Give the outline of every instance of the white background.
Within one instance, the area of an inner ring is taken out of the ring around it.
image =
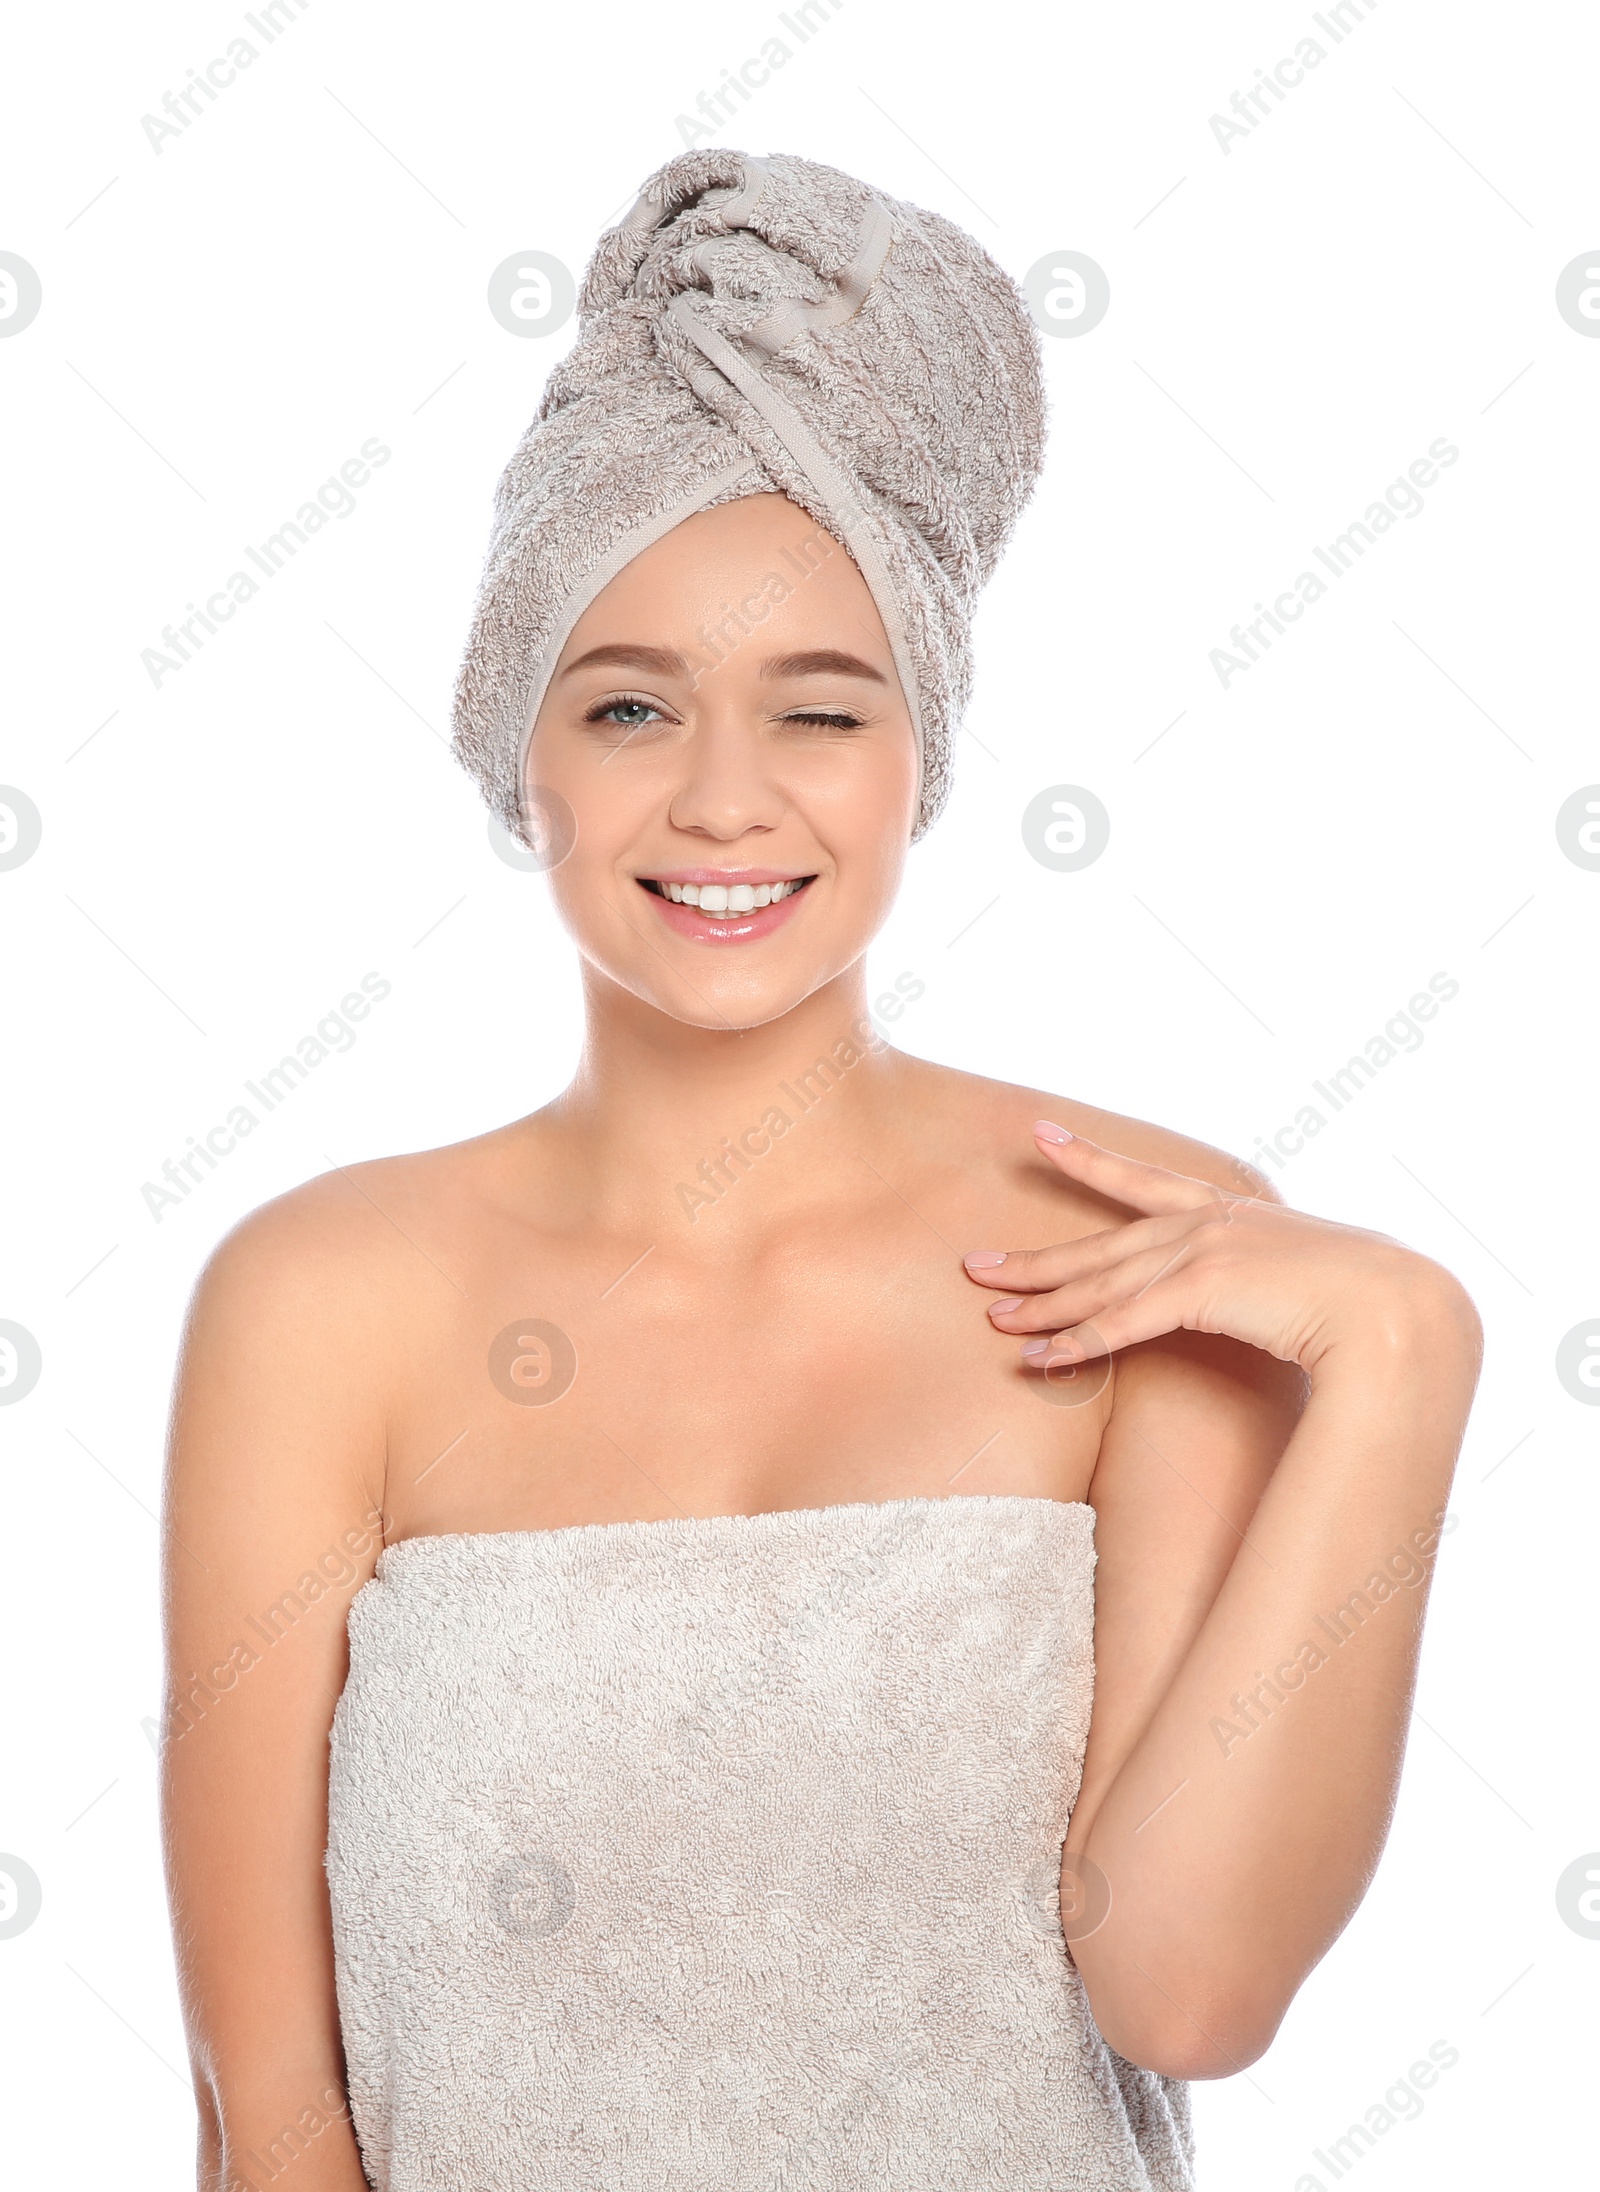
[[[1301,5],[930,14],[847,0],[802,48],[769,8],[449,9],[313,3],[159,153],[140,120],[245,28],[230,6],[26,11],[10,33],[1,243],[39,270],[44,309],[1,349],[10,709],[1,775],[43,813],[40,851],[0,880],[10,1074],[1,1313],[38,1337],[44,1374],[4,1427],[8,1733],[0,1842],[43,1881],[43,1914],[0,1952],[18,2182],[168,2188],[185,2182],[193,2129],[154,1826],[159,1458],[174,1341],[197,1267],[242,1212],[331,1164],[460,1138],[533,1108],[564,1084],[578,1031],[574,961],[538,879],[505,866],[443,738],[496,478],[571,332],[519,340],[485,308],[490,270],[532,248],[580,270],[597,234],[681,141],[675,117],[777,33],[797,50],[715,141],[827,160],[964,223],[1017,276],[1063,248],[1098,260],[1113,296],[1097,330],[1045,344],[1054,413],[1049,470],[981,615],[978,686],[953,806],[922,848],[872,967],[926,982],[895,1035],[923,1055],[1159,1120],[1248,1156],[1437,972],[1460,993],[1277,1177],[1292,1202],[1398,1235],[1461,1273],[1488,1324],[1488,1362],[1443,1549],[1400,1810],[1377,1884],[1257,2067],[1198,2094],[1204,2185],[1234,2192],[1330,2192],[1324,2150],[1437,2040],[1460,2051],[1425,2103],[1350,2168],[1364,2188],[1574,2182],[1600,1949],[1557,1914],[1556,1878],[1599,1842],[1589,1646],[1597,1415],[1556,1379],[1557,1342],[1600,1309],[1591,1164],[1596,874],[1557,846],[1557,808],[1600,774],[1593,658],[1599,349],[1556,312],[1557,274],[1599,244],[1593,98],[1600,39],[1587,9],[1378,5],[1335,46]],[[334,1057],[158,1223],[141,1191],[371,969],[393,984],[348,1053]],[[158,690],[140,657],[372,436],[393,453],[338,520]],[[1442,435],[1461,452],[1425,501],[1226,691],[1207,659]],[[1051,873],[1024,852],[1018,818],[1038,790],[1086,785],[1112,815],[1109,849],[1080,874]],[[1329,57],[1225,153],[1209,118],[1311,33]]]

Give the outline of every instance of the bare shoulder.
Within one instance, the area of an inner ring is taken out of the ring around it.
[[[1058,1108],[1037,1115],[1056,1118],[1067,1129],[1114,1151],[1218,1187],[1227,1192],[1271,1202],[1284,1200],[1272,1180],[1244,1159],[1172,1128],[1104,1110],[1070,1098],[1038,1098],[1035,1092],[1027,1092],[1028,1101],[1053,1101]]]
[[[208,1257],[196,1290],[196,1300],[226,1300],[234,1295],[283,1290],[322,1310],[347,1299],[352,1279],[377,1279],[392,1259],[383,1212],[417,1160],[387,1158],[352,1164],[312,1178],[264,1203],[237,1221]]]
[[[492,1194],[505,1143],[524,1123],[458,1143],[339,1166],[285,1192],[243,1217],[213,1250],[195,1289],[191,1321],[268,1317],[321,1337],[330,1347],[362,1342],[362,1359],[376,1366],[406,1322],[401,1312],[443,1294],[461,1295],[457,1274],[475,1212]]]
[[[1249,1163],[1177,1129],[1121,1114],[1074,1097],[939,1068],[929,1068],[937,1077],[923,1096],[923,1108],[939,1121],[952,1159],[959,1145],[969,1152],[962,1168],[975,1183],[1009,1205],[1028,1236],[1003,1245],[1039,1247],[1099,1231],[1137,1214],[1064,1178],[1034,1146],[1033,1122],[1045,1118],[1109,1150],[1215,1186],[1225,1194],[1281,1204],[1283,1199],[1272,1182]],[[1275,1451],[1304,1402],[1304,1380],[1297,1369],[1227,1336],[1176,1330],[1120,1351],[1115,1389],[1120,1414],[1156,1395],[1181,1412],[1185,1440],[1193,1440],[1198,1411],[1266,1413],[1266,1441]]]
[[[1097,1107],[1086,1100],[919,1062],[921,1072],[934,1076],[924,1098],[927,1107],[966,1142],[1012,1155],[1020,1151],[1056,1186],[1062,1185],[1033,1154],[1033,1121],[1046,1118],[1114,1152],[1203,1181],[1230,1193],[1276,1203],[1283,1200],[1273,1182],[1247,1161],[1173,1128]]]
[[[447,1147],[342,1166],[307,1181],[250,1212],[218,1243],[194,1288],[181,1342],[170,1427],[170,1493],[186,1544],[205,1536],[217,1548],[216,1573],[233,1572],[221,1548],[247,1515],[261,1542],[254,1554],[234,1547],[245,1564],[271,1551],[281,1567],[312,1522],[332,1533],[370,1512],[387,1513],[388,1461],[395,1428],[417,1391],[427,1389],[437,1336],[465,1313],[472,1297],[472,1245],[494,1193],[492,1135]]]

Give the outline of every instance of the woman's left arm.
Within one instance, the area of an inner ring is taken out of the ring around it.
[[[992,1322],[1022,1337],[1032,1364],[1084,1360],[1183,1333],[1220,1335],[1299,1369],[1309,1389],[1275,1466],[1262,1466],[1263,1409],[1247,1394],[1236,1411],[1250,1495],[1195,1535],[1197,1570],[1212,1560],[1211,1578],[1182,1577],[1175,1606],[1123,1625],[1122,1650],[1144,1666],[1144,1708],[1105,1727],[1098,1698],[1082,1793],[1068,1835],[1069,1859],[1110,1886],[1108,1915],[1071,1946],[1103,2036],[1128,2060],[1179,2077],[1225,2077],[1262,2054],[1299,1987],[1348,1921],[1371,1879],[1390,1821],[1407,1729],[1426,1589],[1481,1354],[1481,1327],[1466,1292],[1443,1268],[1381,1236],[1319,1220],[1116,1154],[1051,1127],[1037,1145],[1068,1178],[1145,1215],[1062,1247],[1014,1253],[971,1277],[1024,1299]],[[1102,1574],[1138,1570],[1141,1521],[1157,1545],[1186,1472],[1181,1413],[1161,1374],[1128,1377],[1114,1402],[1093,1488]],[[1192,1342],[1166,1350],[1181,1383]],[[1184,1639],[1161,1663],[1164,1620]],[[1219,1445],[1215,1396],[1204,1438]]]

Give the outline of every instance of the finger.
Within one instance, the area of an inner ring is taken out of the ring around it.
[[[1009,1296],[1044,1294],[1120,1264],[1150,1248],[1161,1247],[1209,1222],[1205,1214],[1188,1211],[1141,1219],[1069,1242],[1040,1249],[974,1253],[999,1259],[974,1269],[971,1257],[965,1260],[968,1275],[978,1284]],[[991,1315],[999,1304],[990,1304]]]
[[[1037,1335],[1050,1336],[1092,1319],[1099,1325],[1103,1312],[1135,1299],[1186,1267],[1196,1246],[1192,1234],[1181,1239],[1163,1243],[1105,1269],[1084,1275],[1069,1285],[1035,1297],[1015,1299],[1015,1305],[999,1313],[991,1307],[990,1318],[996,1329],[1022,1337],[1036,1348],[1044,1343]]]
[[[1108,1306],[1095,1315],[1055,1335],[1034,1354],[1023,1354],[1025,1368],[1048,1370],[1098,1358],[1180,1329],[1211,1329],[1195,1320],[1191,1294],[1181,1283],[1151,1287],[1130,1300]]]
[[[1036,1146],[1062,1173],[1110,1199],[1150,1214],[1225,1204],[1231,1199],[1211,1183],[1116,1153],[1070,1132],[1052,1121],[1040,1120],[1034,1124]]]

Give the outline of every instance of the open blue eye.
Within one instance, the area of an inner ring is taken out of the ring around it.
[[[652,717],[662,713],[657,704],[635,696],[622,696],[596,703],[586,712],[585,720],[591,722],[609,721],[628,729],[640,728]]]

